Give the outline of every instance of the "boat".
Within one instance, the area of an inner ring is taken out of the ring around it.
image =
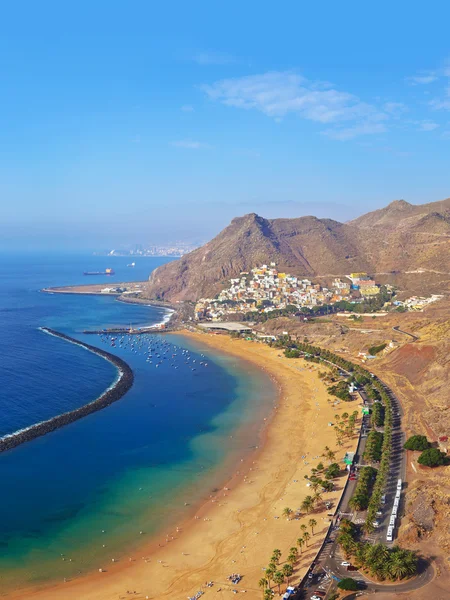
[[[114,275],[115,273],[115,271],[111,268],[106,268],[105,271],[88,271],[83,273],[83,275]]]
[[[127,267],[135,267],[135,264],[137,263],[133,262],[129,264],[128,263]]]

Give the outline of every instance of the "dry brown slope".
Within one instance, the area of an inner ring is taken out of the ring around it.
[[[279,269],[286,269],[294,274],[307,277],[334,275],[342,276],[356,270],[378,273],[421,271],[432,273],[432,284],[450,279],[450,199],[444,201],[418,206],[399,201],[392,203],[387,207],[346,224],[329,219],[320,219],[311,216],[292,219],[268,219],[252,214],[237,218],[211,241],[177,261],[161,266],[152,273],[146,291],[147,297],[171,300],[193,300],[213,296],[225,286],[229,279],[260,264],[276,262]]]
[[[345,225],[332,220],[313,217],[267,220],[253,213],[235,219],[211,241],[177,261],[161,266],[152,273],[148,284],[147,293],[149,297],[177,300],[195,300],[203,296],[212,296],[222,289],[230,278],[263,263],[276,262],[279,269],[288,269],[295,274],[309,276],[324,272],[348,272],[355,268],[372,268],[363,257],[358,255],[358,247],[352,242],[353,234],[352,229]]]

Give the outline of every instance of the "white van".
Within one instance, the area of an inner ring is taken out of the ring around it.
[[[389,524],[391,527],[395,526],[396,516],[391,516],[390,519]]]
[[[397,506],[394,506],[392,510],[391,516],[397,516],[398,508]]]
[[[400,506],[399,505],[400,499],[398,498],[397,497],[394,501],[394,502],[393,506],[396,507]]]
[[[401,496],[401,490],[398,489],[395,496],[396,500],[398,497],[398,500]]]
[[[393,528],[391,527],[389,527],[387,531],[386,539],[388,542],[392,542],[393,540]]]
[[[402,480],[400,479],[398,479],[397,486],[397,490],[401,490],[402,488]]]

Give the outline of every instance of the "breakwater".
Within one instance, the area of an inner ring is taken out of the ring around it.
[[[64,334],[46,327],[41,327],[41,331],[79,346],[100,356],[114,365],[118,370],[118,378],[101,396],[83,406],[41,422],[0,438],[0,452],[6,451],[51,432],[106,407],[119,399],[132,387],[134,379],[133,372],[127,363],[118,357],[110,353],[86,343],[82,342]]]

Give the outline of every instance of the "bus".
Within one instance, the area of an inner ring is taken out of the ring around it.
[[[391,525],[387,530],[386,539],[388,542],[392,542],[393,540],[393,529],[394,529]]]

